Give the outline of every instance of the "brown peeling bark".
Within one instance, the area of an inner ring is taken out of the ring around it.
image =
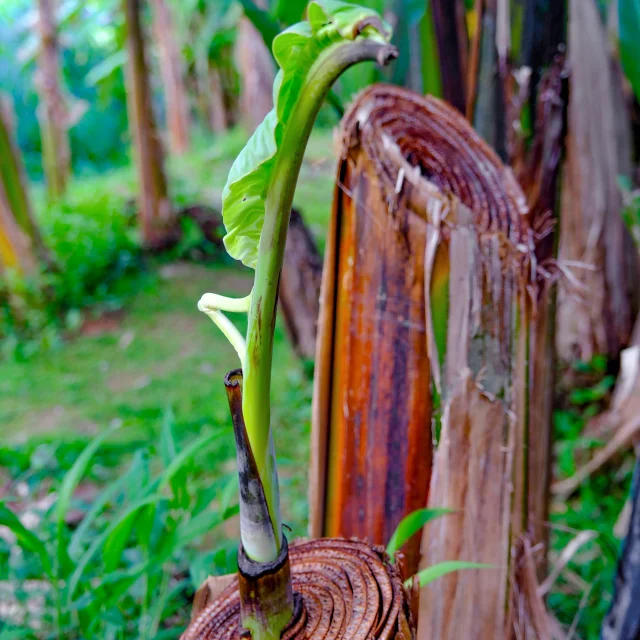
[[[345,156],[340,165],[325,255],[314,394],[310,506],[311,536],[358,536],[382,545],[387,542],[403,516],[425,505],[431,468],[429,368],[426,343],[424,299],[424,223],[404,201],[393,203],[394,194],[386,192],[377,176],[376,159],[356,138],[352,149],[347,136],[344,144]],[[408,575],[417,569],[420,537],[416,536],[404,550]],[[351,125],[346,127],[346,136],[359,130],[352,110]],[[374,121],[369,119],[370,125],[363,130],[367,141],[373,136]]]
[[[540,513],[546,513],[546,495],[529,490],[538,474],[548,467],[548,457],[531,466],[528,456],[530,445],[540,435],[537,430],[549,431],[550,414],[534,416],[531,401],[536,389],[548,384],[547,372],[531,366],[539,336],[531,321],[545,310],[537,294],[538,282],[535,255],[537,237],[523,195],[512,176],[491,151],[462,122],[443,112],[443,117],[451,129],[447,142],[467,151],[456,161],[448,160],[458,170],[452,176],[445,166],[431,180],[446,186],[426,199],[428,250],[425,255],[427,266],[426,304],[431,315],[427,325],[434,380],[442,388],[442,427],[431,482],[429,506],[453,508],[458,512],[424,527],[421,566],[430,566],[446,560],[472,560],[495,565],[493,570],[463,572],[445,577],[434,588],[426,587],[420,597],[419,638],[483,638],[510,637],[514,629],[509,627],[515,592],[525,592],[511,563],[515,541],[531,529]],[[443,274],[437,258],[444,253],[448,263],[448,311],[442,314],[442,298],[436,286]],[[437,326],[446,323],[446,346],[436,340]]]
[[[537,299],[530,318],[530,370],[528,403],[529,407],[528,484],[529,501],[532,506],[530,517],[533,539],[538,543],[548,543],[548,499],[551,476],[552,445],[551,420],[555,379],[555,325],[557,288],[553,285],[559,276],[556,262],[557,240],[556,227],[560,202],[559,187],[566,129],[567,87],[567,72],[565,56],[557,54],[552,64],[539,83],[535,123],[535,133],[528,153],[523,146],[519,149],[514,168],[515,174],[526,195],[534,240],[533,260],[539,277],[535,292]],[[541,579],[546,565],[543,554],[538,560],[538,575]]]
[[[622,98],[621,77],[610,60],[605,32],[594,0],[572,0],[569,4],[569,35],[568,58],[571,71],[568,122],[569,133],[563,183],[559,259],[571,277],[562,280],[559,292],[557,345],[560,357],[568,363],[576,359],[588,361],[596,354],[606,355],[615,360],[628,343],[638,308],[640,273],[637,252],[621,217],[622,201],[617,182],[618,175],[625,174],[629,167],[629,117]]]
[[[171,149],[175,154],[180,155],[188,151],[189,143],[190,117],[187,93],[185,85],[180,53],[175,37],[170,9],[166,0],[153,0],[153,24],[155,36],[160,48],[160,69],[162,77],[167,113],[167,125]]]
[[[55,14],[56,3],[52,0],[38,0],[38,27],[40,38],[40,46],[38,58],[38,70],[36,76],[36,84],[40,97],[41,103],[38,109],[38,117],[41,129],[43,162],[49,198],[56,199],[64,193],[71,169],[71,156],[67,128],[67,108],[61,86],[61,72],[59,58],[59,47]]]
[[[313,534],[367,535],[375,542],[385,542],[401,517],[424,505],[456,509],[456,513],[428,524],[422,535],[421,559],[415,540],[406,548],[406,571],[453,559],[491,563],[497,568],[454,573],[421,590],[419,632],[421,638],[494,638],[510,636],[515,593],[525,593],[511,562],[517,541],[526,534],[537,544],[547,510],[550,410],[546,394],[552,362],[547,347],[554,322],[538,265],[549,258],[550,211],[541,205],[529,210],[513,175],[456,111],[442,102],[393,87],[376,86],[363,93],[345,117],[342,158],[325,260],[314,400],[311,518]],[[440,438],[430,474],[432,437]],[[438,389],[439,405],[432,406],[431,389]]]
[[[373,640],[412,640],[414,636],[407,595],[403,587],[398,570],[390,562],[383,550],[355,540],[324,539],[294,544],[289,548],[289,555],[294,592],[297,604],[289,626],[282,636],[283,640],[360,640],[365,638]],[[234,579],[232,583],[202,611],[194,610],[193,621],[180,640],[235,640],[240,634],[240,595],[238,579]],[[208,600],[201,595],[200,602]]]
[[[511,487],[508,479],[513,475],[513,457],[515,441],[515,422],[507,417],[504,405],[495,401],[474,381],[471,371],[467,369],[450,395],[442,421],[442,430],[432,482],[431,505],[446,506],[459,511],[426,529],[423,539],[423,565],[429,566],[443,560],[466,559],[495,564],[496,568],[461,572],[445,578],[423,589],[420,595],[420,638],[494,638],[502,636],[497,631],[505,628],[505,604],[508,591]],[[505,480],[496,484],[496,479],[501,477]],[[489,424],[499,428],[488,429]]]
[[[153,112],[144,37],[140,15],[141,5],[140,0],[123,0],[129,57],[127,67],[127,80],[128,86],[127,99],[129,118],[129,126],[133,137],[139,181],[139,204],[143,242],[148,248],[156,250],[169,246],[175,242],[176,226],[168,197],[166,177],[164,171],[164,156],[161,142],[158,136]]]

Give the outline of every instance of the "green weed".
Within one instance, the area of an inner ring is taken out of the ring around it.
[[[12,533],[14,538],[0,542],[3,571],[2,580],[16,588],[4,602],[14,600],[13,622],[24,629],[39,629],[39,637],[144,638],[175,637],[188,618],[189,603],[202,575],[233,571],[234,564],[223,536],[216,535],[216,529],[237,512],[235,476],[220,463],[229,458],[229,442],[220,426],[205,429],[185,442],[178,441],[172,412],[165,413],[157,446],[138,447],[131,455],[127,470],[116,474],[103,465],[102,447],[116,427],[104,431],[87,445],[59,481],[54,481],[44,496],[36,500],[44,484],[33,485],[33,491],[17,500],[6,497],[0,504],[0,523]],[[30,469],[36,450],[16,469],[15,486],[19,486]],[[91,473],[102,476],[104,488],[92,493]],[[26,584],[39,585],[39,606],[33,607],[34,592],[25,591]],[[216,550],[204,560],[199,557],[198,542]],[[13,509],[27,506],[20,515],[30,526],[26,527]]]

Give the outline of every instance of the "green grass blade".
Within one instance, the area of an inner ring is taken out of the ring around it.
[[[169,603],[179,601],[180,594],[188,588],[189,581],[185,579],[173,584],[167,578],[163,583],[159,596],[155,598],[148,614],[149,623],[147,638],[157,638],[163,615],[162,615]]]
[[[131,514],[136,512],[151,504],[155,504],[165,498],[156,494],[142,499],[130,506],[114,517],[112,524],[98,537],[94,541],[79,561],[67,584],[67,602],[70,604],[89,563],[111,535],[115,529],[119,527],[122,521],[129,518]]]
[[[91,527],[97,518],[111,500],[122,490],[126,487],[127,482],[130,478],[128,474],[120,477],[113,483],[107,486],[94,500],[90,510],[86,513],[77,529],[73,532],[68,549],[69,556],[74,560],[78,560],[81,554],[83,542],[88,534]]]
[[[109,573],[113,571],[119,566],[122,555],[136,523],[148,509],[155,509],[156,504],[160,500],[160,496],[151,496],[147,500],[128,511],[117,524],[106,538],[104,542],[103,551],[104,572]],[[142,535],[139,537],[144,538],[149,536]]]
[[[177,455],[173,459],[167,467],[159,479],[158,490],[161,490],[169,484],[174,476],[197,454],[205,452],[217,444],[217,437],[220,435],[218,430],[203,435],[192,442]]]
[[[5,628],[0,631],[0,640],[15,640],[27,638],[32,639],[37,637],[28,629],[17,629]]]
[[[447,574],[462,570],[475,569],[485,569],[496,568],[495,565],[464,561],[445,561],[426,568],[417,573],[418,581],[420,588],[431,583]],[[405,587],[410,588],[413,578],[409,578],[405,583]]]
[[[56,539],[58,566],[58,572],[63,564],[66,557],[66,548],[64,541],[65,518],[70,506],[74,492],[87,470],[94,455],[105,440],[117,427],[110,427],[95,438],[87,445],[65,476],[59,492],[55,510],[55,514],[57,533]]]
[[[168,408],[164,413],[161,426],[160,449],[161,458],[165,467],[168,467],[175,458],[177,454],[177,448],[173,433],[173,429],[175,422],[175,416],[172,409]]]
[[[432,509],[424,508],[415,511],[406,516],[399,524],[392,535],[386,548],[386,551],[393,561],[395,555],[404,544],[428,522],[442,516],[453,512],[453,510],[442,508],[438,508]]]
[[[183,546],[191,542],[197,538],[209,532],[229,518],[239,514],[239,506],[237,505],[224,511],[204,511],[185,523],[180,525],[176,531],[176,542],[179,546]]]
[[[36,554],[39,558],[45,572],[49,578],[53,576],[50,559],[45,545],[38,536],[24,526],[17,516],[3,503],[0,503],[0,525],[8,528],[16,537],[17,543],[22,549]]]

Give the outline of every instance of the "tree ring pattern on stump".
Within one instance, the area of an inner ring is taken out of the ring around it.
[[[473,213],[475,226],[480,233],[501,233],[513,243],[526,241],[529,222],[527,205],[521,190],[511,172],[461,114],[447,103],[432,96],[425,97],[403,88],[381,84],[376,84],[363,91],[346,114],[342,122],[343,150],[361,146],[371,160],[381,184],[391,199],[402,189],[402,178],[399,174],[398,158],[390,147],[396,148],[399,154],[420,177],[435,186],[441,193],[453,196]]]
[[[281,637],[286,640],[412,640],[414,636],[408,597],[403,587],[399,572],[382,549],[356,540],[334,539],[321,539],[292,544],[289,551],[293,586],[297,601],[293,618]],[[250,638],[242,628],[240,617],[240,600],[237,578],[222,593],[196,617],[180,640],[236,640],[240,638]]]

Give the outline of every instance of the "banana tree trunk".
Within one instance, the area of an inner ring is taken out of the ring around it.
[[[618,66],[610,60],[605,32],[594,0],[570,0],[569,5],[568,61],[571,71],[568,122],[568,148],[562,188],[562,215],[560,233],[559,260],[571,277],[563,279],[559,292],[557,344],[560,357],[569,363],[577,359],[588,361],[596,354],[606,355],[615,361],[629,341],[637,312],[640,276],[637,251],[621,217],[622,201],[617,183],[618,175],[630,174],[629,118],[622,91],[622,78]]]
[[[43,244],[32,213],[25,176],[18,149],[12,138],[11,110],[8,103],[0,97],[0,275],[3,271],[14,270],[23,275],[29,276],[36,272],[39,258],[43,261],[46,257]]]
[[[499,52],[497,43],[505,39],[497,0],[481,0],[476,3],[478,25],[472,42],[467,85],[467,118],[472,122],[475,129],[492,147],[504,162],[507,156],[506,139],[505,98],[504,94],[506,69],[506,51]],[[508,48],[504,42],[500,48]],[[500,7],[504,6],[505,2],[501,0]]]
[[[67,127],[67,109],[61,86],[61,72],[59,58],[59,46],[55,16],[55,0],[38,0],[38,28],[40,39],[36,84],[40,97],[40,103],[38,110],[42,142],[43,165],[49,199],[55,200],[63,194],[70,174],[71,158]]]
[[[367,536],[373,543],[385,543],[403,516],[423,506],[452,508],[457,512],[431,523],[405,547],[404,574],[447,560],[486,562],[497,568],[456,573],[421,591],[419,630],[421,638],[507,638],[522,618],[512,615],[522,575],[523,550],[538,541],[547,512],[552,365],[549,348],[553,327],[548,288],[543,286],[537,266],[552,257],[549,210],[541,206],[527,210],[524,195],[510,172],[457,111],[439,101],[396,88],[379,86],[367,90],[351,108],[343,123],[343,153],[325,257],[317,354],[312,440],[311,535]]]
[[[213,132],[217,134],[223,133],[228,129],[227,112],[224,100],[224,91],[219,70],[213,66],[209,71],[209,121]]]
[[[127,96],[130,129],[134,143],[139,182],[139,203],[142,235],[144,244],[150,249],[160,249],[172,243],[175,235],[175,222],[168,196],[166,179],[164,171],[164,156],[161,142],[158,136],[152,106],[152,102],[144,40],[140,12],[141,7],[140,0],[123,0],[127,35],[127,45],[129,53],[127,68],[128,91]]]
[[[6,275],[7,272],[16,272],[21,275],[28,276],[37,272],[37,262],[30,239],[22,230],[15,217],[11,207],[10,198],[3,180],[0,184],[0,276]]]
[[[425,335],[424,280],[425,222],[379,179],[378,158],[368,147],[373,127],[367,126],[368,137],[358,140],[357,107],[362,105],[362,113],[383,98],[369,91],[354,106],[344,128],[343,148],[350,154],[340,163],[324,260],[315,375],[310,496],[310,528],[312,537],[345,535],[366,538],[377,544],[386,543],[404,515],[426,505],[432,458],[430,372]],[[407,576],[418,567],[420,539],[416,535],[404,549]]]
[[[189,146],[190,126],[190,116],[187,92],[185,85],[180,52],[176,42],[170,8],[165,0],[153,0],[153,25],[156,38],[160,48],[160,66],[166,102],[167,116],[167,125],[171,150],[177,155],[181,155],[187,151]]]

